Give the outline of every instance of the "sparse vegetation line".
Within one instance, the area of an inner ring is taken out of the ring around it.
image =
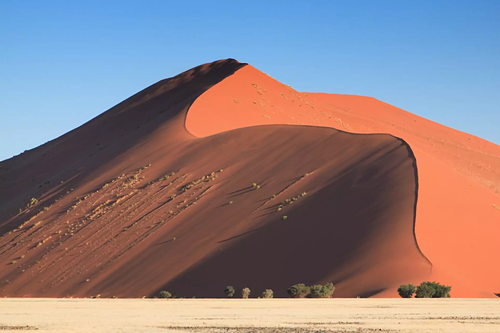
[[[296,180],[292,182],[292,183],[285,187],[266,201],[251,212],[252,214],[256,212],[262,208],[275,199],[286,191],[293,186],[297,184],[302,180],[313,173],[314,172],[310,172],[303,175]]]

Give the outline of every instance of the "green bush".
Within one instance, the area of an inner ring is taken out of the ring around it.
[[[426,281],[421,283],[417,288],[415,297],[420,298],[449,298],[450,296],[451,286],[446,286],[439,283],[435,282]]]
[[[225,293],[227,297],[233,297],[235,293],[235,288],[234,290],[233,286],[227,286],[224,291],[224,293]]]
[[[434,295],[432,296],[435,298],[450,298],[451,286],[447,286],[434,282],[429,282],[427,283],[431,283],[436,291]]]
[[[262,293],[261,298],[273,298],[273,291],[271,289],[267,289]]]
[[[241,294],[242,294],[242,298],[247,299],[249,298],[251,291],[249,288],[243,288]]]
[[[325,285],[319,285],[307,286],[303,284],[299,284],[291,286],[286,292],[293,298],[303,298],[307,297],[316,298],[328,298],[332,297],[333,293],[334,293],[335,287],[333,283],[329,283]]]
[[[310,293],[311,292],[311,288],[308,286],[303,285],[305,284],[298,284],[291,286],[287,291],[287,293],[293,298],[303,298],[307,297]]]
[[[172,296],[170,292],[166,291],[160,291],[159,294],[159,296],[157,297],[162,298],[171,298]]]
[[[423,283],[417,287],[415,298],[432,298],[435,293],[435,289],[431,286]]]
[[[328,284],[324,285],[323,293],[329,298],[332,297],[333,294],[335,290],[335,285],[334,287],[333,283],[326,283]]]
[[[397,290],[401,298],[412,298],[416,291],[416,287],[412,284],[402,284]]]
[[[329,283],[325,285],[315,285],[311,287],[310,288],[311,294],[310,292],[310,297],[313,298],[329,298],[332,296],[335,289],[334,285],[331,283]]]

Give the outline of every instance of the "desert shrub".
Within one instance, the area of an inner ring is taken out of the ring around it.
[[[432,282],[433,286],[434,287],[436,291],[434,295],[432,296],[435,298],[450,298],[451,286],[447,286],[434,282]]]
[[[417,288],[415,296],[417,298],[432,298],[435,292],[435,289],[431,286],[426,284],[422,284],[417,287]]]
[[[261,298],[273,298],[273,290],[269,289],[267,289],[262,293]]]
[[[242,294],[242,298],[247,299],[249,298],[251,291],[249,288],[243,288],[241,294]]]
[[[327,283],[327,284],[323,286],[323,292],[326,297],[332,297],[333,294],[335,290],[335,285],[334,287],[333,283]]]
[[[308,296],[311,292],[311,288],[308,286],[303,285],[305,284],[298,284],[291,286],[287,291],[287,293],[293,298],[304,298]]]
[[[310,297],[315,298],[321,298],[321,293],[323,286],[321,285],[314,285],[310,287],[311,293],[310,292]]]
[[[170,292],[166,291],[160,291],[158,297],[159,298],[171,298],[172,296]]]
[[[329,283],[325,285],[315,285],[311,287],[310,288],[310,297],[315,298],[329,298],[332,296],[335,289],[333,283]]]
[[[402,284],[397,290],[401,298],[412,298],[416,291],[416,287],[412,284]]]
[[[224,293],[225,293],[227,297],[233,297],[235,293],[235,288],[234,290],[233,286],[227,286],[224,291]]]
[[[422,282],[417,288],[415,297],[420,298],[450,298],[450,292],[452,287],[450,286],[441,285],[440,283],[427,281],[428,282]]]
[[[428,281],[426,282],[422,282],[419,286],[426,285],[432,287],[434,290],[434,294],[430,297],[435,298],[449,298],[450,296],[451,287],[443,285],[437,282],[432,282]]]

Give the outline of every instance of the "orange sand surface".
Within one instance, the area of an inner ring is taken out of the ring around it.
[[[416,221],[416,236],[420,248],[433,265],[431,278],[453,286],[453,297],[492,297],[494,292],[500,289],[500,266],[493,263],[491,259],[500,257],[500,209],[500,147],[487,141],[433,122],[370,97],[316,93],[300,93],[250,66],[246,66],[211,89],[195,101],[186,119],[186,128],[195,136],[207,136],[232,129],[255,125],[272,124],[308,125],[329,127],[352,133],[387,133],[403,139],[410,145],[417,159],[419,188]],[[393,292],[380,294],[386,296],[397,296]],[[407,282],[420,283],[416,277]]]

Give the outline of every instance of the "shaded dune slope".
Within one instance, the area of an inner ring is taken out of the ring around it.
[[[416,222],[416,235],[420,248],[433,264],[433,272],[429,278],[453,285],[453,297],[494,297],[493,293],[500,290],[500,267],[491,262],[492,258],[500,257],[500,243],[497,239],[500,231],[500,147],[487,141],[433,122],[370,97],[314,93],[301,93],[279,82],[249,65],[226,79],[196,100],[187,116],[186,127],[193,134],[200,137],[251,125],[274,124],[289,124],[323,126],[354,133],[387,133],[403,139],[410,145],[416,157],[419,174],[419,195]],[[381,293],[382,296],[397,296],[395,290],[390,293]],[[407,282],[418,283],[422,280],[417,276]]]
[[[137,297],[156,294],[162,288],[183,296],[221,296],[222,289],[229,284],[238,288],[249,286],[255,293],[271,287],[277,296],[285,296],[286,287],[296,283],[319,283],[331,281],[337,284],[336,296],[371,296],[412,278],[429,276],[430,265],[415,243],[414,227],[418,185],[416,166],[412,151],[405,142],[390,135],[355,135],[329,128],[278,125],[251,127],[198,138],[186,115],[192,103],[209,89],[246,66],[231,59],[201,66],[153,85],[64,136],[0,164],[0,291],[3,296],[104,296]],[[204,119],[195,123],[202,129]],[[205,126],[219,122],[212,119]]]

